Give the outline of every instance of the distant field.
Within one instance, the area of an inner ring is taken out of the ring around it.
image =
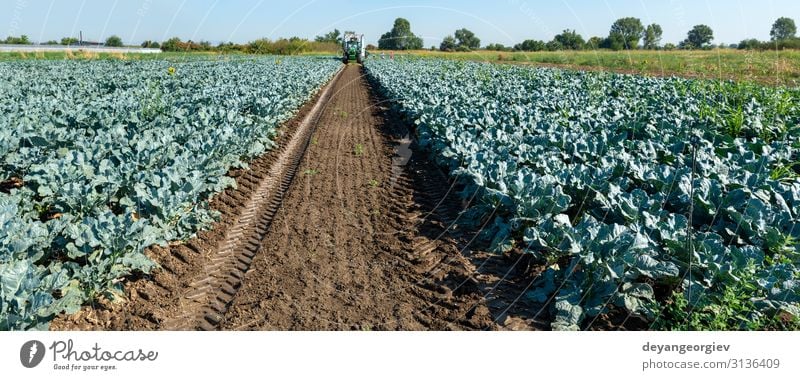
[[[731,50],[693,51],[572,51],[548,52],[508,52],[486,51],[449,53],[425,51],[416,51],[411,54],[426,57],[542,65],[591,70],[607,70],[631,73],[664,76],[677,76],[716,79],[728,79],[776,85],[800,86],[800,51],[790,51],[770,52]]]
[[[119,59],[142,60],[155,60],[164,59],[187,56],[187,55],[198,56],[206,55],[211,56],[219,55],[216,53],[169,53],[151,54],[129,53],[101,53],[90,51],[68,52],[0,52],[0,61],[8,61],[38,59],[48,60],[83,59],[93,60],[96,59]]]
[[[34,53],[20,52],[0,52],[0,61],[9,61],[34,59],[55,60],[75,59],[94,60],[114,59],[131,60],[165,60],[178,59],[188,57],[203,57],[242,56],[247,54],[236,52],[225,53],[217,52],[166,52],[158,54],[118,53],[100,53],[89,51],[80,51],[78,52],[38,52]],[[339,55],[339,52],[310,52],[299,55],[308,56],[322,56]]]
[[[394,52],[397,56],[410,55],[424,57],[520,64],[529,64],[587,70],[605,70],[628,73],[661,76],[676,76],[694,78],[725,79],[774,85],[800,86],[800,51],[746,51],[725,49],[704,51],[570,51],[548,52],[508,52],[486,51],[448,53],[435,51]],[[0,61],[27,59],[46,59],[51,60],[74,59],[124,59],[129,60],[178,59],[184,57],[212,57],[230,55],[244,55],[237,52],[226,53],[214,52],[175,52],[156,54],[139,54],[99,53],[87,51],[75,52],[0,53]],[[339,55],[339,52],[309,52],[301,55]],[[379,56],[382,51],[372,51],[372,57]],[[389,52],[383,52],[388,58]]]
[[[0,52],[5,53],[35,53],[39,52],[46,53],[62,52],[64,53],[68,52],[77,53],[83,51],[91,51],[97,53],[118,54],[116,53],[127,54],[159,54],[163,51],[159,49],[145,48],[137,46],[122,46],[118,47],[104,46],[79,46],[73,45],[69,46],[59,45],[9,44],[0,44]]]

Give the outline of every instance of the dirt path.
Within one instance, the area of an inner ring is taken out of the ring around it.
[[[126,287],[128,301],[120,305],[104,303],[85,308],[76,315],[59,317],[52,325],[53,329],[176,330],[388,330],[541,329],[543,305],[530,305],[523,294],[531,284],[531,271],[526,265],[526,256],[499,257],[468,247],[476,233],[451,229],[463,207],[444,174],[417,149],[405,124],[372,89],[359,65],[349,65],[285,127],[277,149],[252,162],[250,169],[230,173],[240,185],[215,197],[210,204],[224,215],[214,228],[185,243],[147,250],[149,255],[163,267],[147,277],[130,279]]]
[[[397,330],[479,328],[484,326],[464,326],[464,320],[475,302],[454,308],[454,295],[429,284],[428,273],[421,273],[405,257],[414,241],[413,232],[420,222],[396,204],[394,197],[408,191],[398,190],[392,195],[392,165],[393,147],[386,142],[392,138],[383,120],[382,109],[377,107],[358,66],[350,65],[334,88],[334,94],[323,113],[306,155],[300,166],[300,173],[283,203],[259,253],[221,325],[225,329],[328,330],[370,329]]]

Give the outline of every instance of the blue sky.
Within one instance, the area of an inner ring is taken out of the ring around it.
[[[144,40],[162,40],[176,35],[184,39],[244,42],[262,37],[274,38],[288,36],[312,37],[334,28],[363,32],[372,43],[390,28],[395,17],[405,17],[411,21],[413,31],[425,39],[426,46],[438,45],[442,38],[459,28],[465,27],[475,32],[484,44],[494,42],[510,45],[529,38],[548,40],[565,28],[575,29],[585,37],[607,35],[609,27],[615,19],[628,16],[638,17],[645,23],[659,23],[664,29],[664,42],[677,42],[685,38],[686,33],[693,25],[704,23],[713,28],[717,42],[734,43],[746,38],[769,39],[770,25],[780,16],[792,17],[800,23],[800,0],[700,0],[610,0],[600,1],[578,0],[545,1],[523,0],[502,0],[496,1],[458,0],[300,0],[295,2],[260,0],[2,0],[0,19],[0,36],[26,34],[35,42],[77,35],[81,29],[88,40],[102,40],[113,33],[121,36],[126,43],[138,43]]]

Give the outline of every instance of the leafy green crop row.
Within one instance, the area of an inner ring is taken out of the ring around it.
[[[432,60],[367,61],[369,75],[408,118],[415,122],[420,143],[435,152],[437,161],[465,186],[464,197],[478,196],[459,221],[476,228],[489,215],[496,215],[480,236],[498,252],[517,246],[540,259],[547,268],[527,296],[552,308],[554,329],[586,328],[600,315],[615,312],[629,313],[663,328],[677,327],[659,320],[674,290],[685,301],[685,308],[698,314],[713,313],[731,289],[746,289],[747,307],[711,328],[749,328],[745,322],[773,317],[778,311],[800,316],[800,285],[796,280],[800,262],[800,183],[797,172],[800,91],[731,83],[709,82]],[[691,181],[692,155],[691,136],[698,137],[695,181]],[[695,244],[690,248],[687,232],[691,219]]]
[[[99,61],[89,62],[27,61],[0,63],[0,330],[43,328],[55,313],[73,312],[85,302],[103,294],[112,296],[121,289],[120,278],[134,271],[149,272],[155,265],[142,252],[148,246],[186,238],[214,220],[206,202],[210,196],[236,184],[226,174],[230,168],[245,166],[245,160],[272,148],[278,125],[290,118],[341,66],[336,60],[309,58],[262,58],[227,61],[192,61],[173,63],[162,61]]]

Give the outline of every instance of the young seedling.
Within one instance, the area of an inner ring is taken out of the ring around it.
[[[309,176],[313,176],[317,174],[318,174],[318,170],[314,169],[306,169],[304,172],[304,174]]]
[[[371,180],[370,180],[369,184],[372,188],[376,188],[379,184],[379,181],[373,179]]]
[[[364,154],[364,146],[361,144],[356,144],[355,148],[354,149],[354,153],[356,157],[362,157]]]

